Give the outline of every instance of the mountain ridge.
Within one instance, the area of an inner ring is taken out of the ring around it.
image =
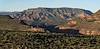
[[[62,23],[66,21],[70,18],[75,17],[79,17],[79,14],[83,13],[84,16],[94,14],[92,12],[87,10],[75,8],[30,8],[32,9],[28,9],[15,14],[12,14],[11,17],[16,19],[28,21],[35,21],[35,19],[41,20],[42,22],[42,20],[46,22],[44,23],[49,23],[47,22],[54,24],[58,24]]]

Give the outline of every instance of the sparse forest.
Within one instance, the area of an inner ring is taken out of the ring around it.
[[[80,36],[68,36],[67,34],[63,33],[39,33],[27,32],[9,31],[5,30],[7,31],[0,30],[0,49],[99,49],[100,47],[100,36],[82,36],[84,35]]]

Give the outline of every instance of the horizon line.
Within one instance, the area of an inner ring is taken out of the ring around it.
[[[70,7],[32,7],[34,8],[31,7],[29,8],[28,8],[20,10],[16,10],[12,11],[10,10],[4,11],[0,11],[1,12],[19,12],[30,9],[41,8],[67,8],[78,9],[89,10],[84,8]],[[96,11],[94,11],[88,10],[94,13],[98,11],[99,9]]]

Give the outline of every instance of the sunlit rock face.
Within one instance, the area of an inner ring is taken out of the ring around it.
[[[68,26],[73,27],[77,25],[77,22],[73,20],[69,20],[71,21],[68,21]]]
[[[15,14],[11,15],[11,17],[12,17],[19,20],[26,20],[24,21],[26,24],[27,21],[31,22],[35,22],[33,21],[38,22],[41,23],[39,22],[50,24],[60,24],[66,21],[71,18],[75,17],[79,17],[84,16],[84,17],[88,15],[91,15],[92,13],[92,12],[87,10],[75,8],[30,8],[32,9],[25,10]],[[83,14],[82,15],[82,13],[83,13]]]
[[[81,28],[79,32],[84,35],[100,35],[100,31],[94,30],[82,29]]]

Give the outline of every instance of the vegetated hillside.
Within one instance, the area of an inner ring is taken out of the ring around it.
[[[11,17],[19,20],[23,20],[26,24],[32,24],[35,21],[39,22],[39,23],[42,22],[42,23],[46,23],[46,24],[55,24],[58,25],[58,24],[61,24],[67,21],[69,19],[73,17],[80,17],[80,15],[87,16],[92,14],[92,12],[88,10],[84,10],[84,9],[78,9],[78,8],[32,8],[32,9],[25,10],[21,12],[11,15]],[[29,22],[30,22],[30,23]],[[32,22],[32,23],[31,23]]]
[[[8,31],[1,31],[0,29],[0,49],[100,49],[100,36],[68,36],[65,34],[61,33],[60,34],[58,33],[54,33],[56,34],[52,33],[38,33],[24,32],[20,32],[16,31],[18,32]]]
[[[18,22],[17,20],[13,19],[12,19],[8,16],[6,16],[2,15],[4,16],[0,16],[0,30],[12,30],[16,31],[19,30],[23,30],[27,28],[29,27],[24,25],[23,25]]]

